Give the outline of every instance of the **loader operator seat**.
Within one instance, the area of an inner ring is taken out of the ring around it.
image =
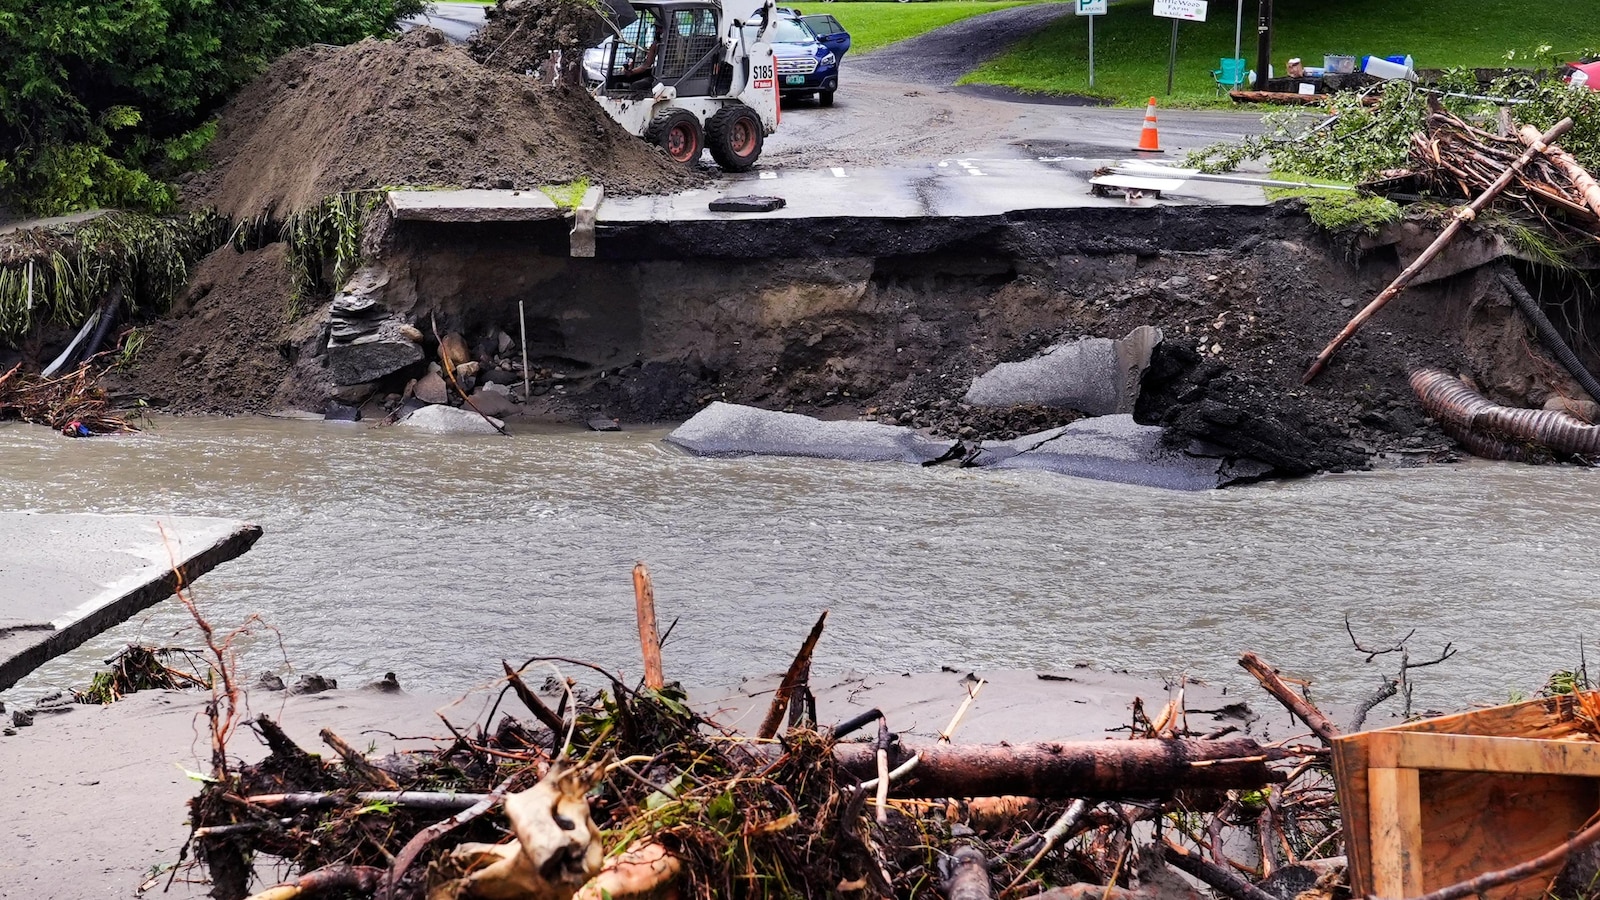
[[[713,92],[713,75],[718,71],[722,56],[717,13],[711,6],[687,5],[670,9],[661,58],[657,62],[657,81],[675,86],[679,97],[707,96]]]
[[[657,80],[661,59],[663,32],[657,12],[643,9],[635,22],[621,30],[621,38],[614,46],[609,82],[610,87],[628,92],[647,93]]]

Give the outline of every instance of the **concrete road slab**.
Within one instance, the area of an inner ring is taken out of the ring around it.
[[[185,585],[219,564],[245,553],[262,534],[260,527],[228,519],[170,516],[54,515],[0,511],[0,690],[7,688],[45,662],[173,594],[180,573]]]
[[[1064,157],[947,159],[920,165],[765,169],[720,179],[715,186],[666,196],[607,198],[598,211],[600,226],[651,222],[772,218],[896,218],[991,216],[1027,210],[1135,206],[1264,205],[1269,201],[1260,187],[1194,181],[1166,189],[1160,198],[1097,197],[1090,192],[1092,173],[1120,160]],[[708,205],[715,199],[744,195],[778,196],[788,201],[782,209],[764,213],[711,212]]]
[[[390,191],[387,195],[388,204],[398,220],[455,223],[515,222],[536,221],[559,218],[565,213],[549,196],[538,190],[508,190],[462,189],[429,191]]]

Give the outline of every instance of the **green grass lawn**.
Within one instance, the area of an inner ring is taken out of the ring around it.
[[[829,13],[835,16],[852,36],[852,53],[863,52],[908,38],[966,18],[988,12],[1024,5],[1030,0],[1003,0],[999,3],[988,0],[932,0],[932,2],[899,3],[895,2],[857,2],[821,4],[810,2],[798,4],[804,13]]]
[[[1320,66],[1324,55],[1412,55],[1418,68],[1506,65],[1505,53],[1516,50],[1519,66],[1539,63],[1528,59],[1535,47],[1551,45],[1547,58],[1573,59],[1587,44],[1600,44],[1591,3],[1556,0],[1278,0],[1274,5],[1273,66],[1282,75],[1287,59],[1298,56],[1309,66]],[[1096,22],[1096,87],[1090,91],[1087,80],[1087,27],[1085,19],[1069,15],[963,79],[967,82],[1001,84],[1032,92],[1095,95],[1138,106],[1154,94],[1163,105],[1204,106],[1217,96],[1210,73],[1232,51],[1236,4],[1230,0],[1211,0],[1206,23],[1180,22],[1178,61],[1173,98],[1165,96],[1171,20],[1153,17],[1151,0],[1113,0],[1108,14]],[[1242,56],[1255,68],[1255,1],[1245,0]]]

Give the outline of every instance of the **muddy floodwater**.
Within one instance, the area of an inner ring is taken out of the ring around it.
[[[1461,652],[1446,665],[1418,673],[1418,702],[1440,706],[1502,699],[1537,687],[1551,670],[1577,664],[1581,634],[1595,641],[1600,474],[1574,468],[1482,463],[1315,478],[1208,493],[1176,493],[1038,474],[782,459],[694,460],[660,443],[661,432],[524,431],[511,438],[440,439],[393,429],[262,419],[163,419],[138,437],[68,441],[37,427],[0,425],[0,508],[46,511],[161,512],[237,517],[262,524],[266,534],[252,552],[204,577],[195,594],[219,627],[258,612],[282,633],[248,641],[246,669],[293,666],[357,683],[393,670],[408,688],[458,691],[492,678],[502,659],[561,653],[636,672],[638,655],[629,569],[640,558],[653,567],[663,628],[678,618],[664,653],[669,674],[692,684],[719,685],[782,668],[820,609],[832,610],[816,667],[830,673],[1014,667],[1063,668],[1078,663],[1243,685],[1233,661],[1240,650],[1255,650],[1294,674],[1313,678],[1318,697],[1344,701],[1367,694],[1381,673],[1348,646],[1344,617],[1373,645],[1417,629],[1411,643],[1420,657],[1451,641]],[[83,683],[101,657],[128,640],[194,643],[181,610],[167,602],[42,669],[16,690]]]

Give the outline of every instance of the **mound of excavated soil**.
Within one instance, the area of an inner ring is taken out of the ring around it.
[[[599,44],[611,31],[600,11],[586,0],[500,0],[485,11],[485,25],[469,41],[468,49],[473,58],[485,65],[520,73],[538,71],[551,52],[559,51],[581,60],[582,50]]]
[[[194,268],[186,293],[175,302],[171,314],[145,326],[145,343],[130,374],[107,379],[110,390],[130,392],[177,411],[229,414],[261,411],[301,402],[315,408],[322,397],[280,398],[277,392],[294,364],[288,313],[290,309],[290,279],[286,269],[283,243],[240,254],[229,246],[211,253]]]
[[[342,48],[319,46],[293,52],[281,58],[226,106],[211,152],[212,167],[191,180],[184,190],[185,200],[239,219],[268,213],[276,217],[307,208],[338,191],[396,185],[532,188],[587,178],[618,194],[669,192],[696,184],[700,177],[672,163],[662,152],[625,132],[580,88],[541,85],[527,77],[483,67],[432,29],[418,29],[395,41],[368,40]]]

